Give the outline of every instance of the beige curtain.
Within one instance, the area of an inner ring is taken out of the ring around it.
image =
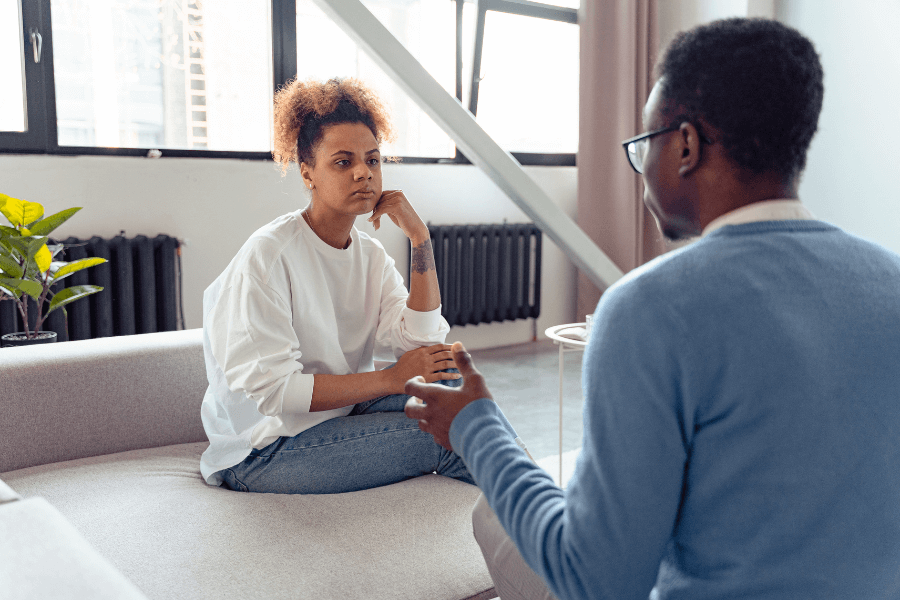
[[[641,113],[652,83],[652,69],[657,56],[658,41],[656,0],[583,0],[580,15],[580,129],[578,155],[578,187],[577,210],[579,225],[623,271],[627,272],[664,252],[665,246],[652,216],[643,205],[641,178],[630,168],[620,142],[642,132]],[[601,291],[579,272],[577,294],[577,321],[594,311]]]

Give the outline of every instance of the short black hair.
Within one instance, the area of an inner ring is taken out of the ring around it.
[[[666,117],[673,121],[676,116],[690,121],[700,117],[723,134],[721,142],[730,158],[740,167],[755,173],[777,172],[787,180],[796,177],[804,168],[809,145],[816,131],[824,93],[822,65],[812,43],[797,30],[773,20],[732,18],[712,22],[678,34],[668,47],[658,66]]]

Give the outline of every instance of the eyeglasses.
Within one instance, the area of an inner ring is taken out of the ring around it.
[[[622,142],[625,152],[630,164],[636,173],[643,174],[643,163],[649,144],[649,140],[653,137],[665,133],[680,129],[681,122],[671,126],[642,134],[626,140]],[[702,143],[710,144],[713,142],[701,134],[700,139]]]
[[[622,142],[625,152],[630,164],[636,173],[643,174],[643,162],[649,145],[649,141],[652,137],[679,129],[681,124],[679,124],[656,130],[639,135]]]

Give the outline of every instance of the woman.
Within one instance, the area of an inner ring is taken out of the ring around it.
[[[401,190],[382,190],[380,142],[393,136],[386,109],[377,97],[359,81],[333,79],[325,83],[293,81],[277,93],[275,101],[275,158],[284,171],[295,161],[311,196],[307,208],[282,216],[255,232],[204,295],[204,345],[209,385],[200,413],[211,444],[201,457],[201,472],[208,483],[243,491],[286,493],[336,493],[374,487],[433,472],[474,484],[459,456],[440,447],[403,414],[405,381],[416,376],[453,385],[460,384],[445,337],[450,328],[440,314],[440,296],[428,230]],[[355,218],[366,213],[377,229],[384,215],[400,228],[413,244],[410,292],[380,243],[354,228]],[[374,371],[374,358],[398,359],[390,369]]]

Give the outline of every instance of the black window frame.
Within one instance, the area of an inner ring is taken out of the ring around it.
[[[60,146],[58,142],[53,61],[53,34],[51,24],[51,0],[20,0],[22,15],[22,34],[25,45],[25,81],[27,132],[0,132],[0,154],[146,156],[153,148],[116,148],[85,146]],[[476,0],[478,8],[469,110],[476,115],[486,11],[494,11],[578,24],[577,10],[523,0]],[[273,89],[277,89],[297,74],[296,0],[271,0]],[[229,151],[159,148],[162,157],[231,158],[253,160],[272,160],[272,152]],[[511,152],[522,165],[563,166],[576,166],[576,153],[533,153]],[[456,3],[456,96],[462,103],[463,63],[463,7],[466,0],[446,0]],[[413,157],[399,157],[402,164],[472,164],[456,147],[453,158]],[[39,33],[41,41],[40,61],[35,63],[31,32]]]
[[[478,11],[476,19],[476,25],[470,98],[468,110],[477,117],[478,92],[481,79],[481,70],[486,14],[490,11],[562,22],[578,25],[578,13],[577,9],[554,6],[526,0],[477,0]],[[522,165],[563,166],[576,166],[576,153],[538,153],[510,152]],[[464,0],[458,0],[457,33],[457,53],[458,77],[457,98],[462,102],[461,81],[462,33],[461,5]]]

